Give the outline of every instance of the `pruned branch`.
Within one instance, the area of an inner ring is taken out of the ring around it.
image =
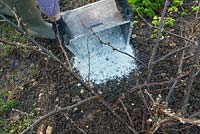
[[[47,56],[47,54],[41,51],[38,50],[40,49],[35,48],[37,47],[27,45],[17,42],[11,42],[4,40],[0,38],[0,43],[2,43],[2,45],[7,45],[15,47],[21,47],[19,48],[29,49],[34,51],[39,52],[39,53]]]
[[[36,41],[28,34],[24,31],[23,31],[21,27],[19,27],[16,25],[11,21],[3,15],[1,13],[0,16],[1,17],[8,23],[12,26],[14,27],[22,34],[28,39],[29,39],[32,44],[36,45],[39,49],[41,51],[45,52],[46,54],[57,62],[61,64],[66,71],[68,73],[73,77],[88,91],[93,95],[96,96],[98,96],[99,100],[108,110],[110,112],[122,123],[125,124],[128,129],[135,134],[137,134],[137,130],[136,132],[135,128],[130,127],[128,123],[118,115],[106,101],[97,93],[90,87],[92,86],[88,86],[76,73],[71,70],[69,66],[64,63],[50,51],[41,45]]]
[[[97,96],[93,96],[91,97],[90,97],[77,103],[70,106],[69,106],[62,108],[57,108],[54,110],[50,112],[49,113],[42,116],[31,125],[27,128],[21,132],[21,134],[25,134],[26,133],[40,123],[46,119],[58,113],[59,113],[63,112],[68,111],[83,104],[87,102],[98,98]]]
[[[175,55],[177,53],[185,50],[188,49],[193,46],[192,44],[187,46],[186,46],[171,52],[170,52],[164,56],[163,56],[160,58],[152,62],[152,64],[157,64],[158,62],[162,61],[171,56]]]
[[[162,30],[164,26],[164,19],[167,9],[169,2],[169,0],[166,0],[165,3],[161,19],[158,33],[155,46],[154,47],[152,51],[152,53],[149,61],[148,68],[148,73],[147,82],[150,82],[153,68],[154,66],[153,67],[153,62],[155,58],[157,51],[158,48],[160,44],[160,39],[162,32]]]
[[[119,99],[120,102],[127,116],[131,126],[132,126],[133,128],[134,124],[127,109],[122,99]]]
[[[193,66],[191,70],[191,74],[190,74],[187,86],[184,100],[182,110],[184,114],[186,114],[188,105],[189,99],[193,84],[195,76],[196,76],[197,67],[199,63],[200,49],[200,38],[199,36],[199,41],[197,45],[197,48],[194,55],[193,62]]]
[[[168,81],[157,82],[147,83],[139,84],[131,88],[127,91],[127,94],[131,93],[141,88],[148,87],[159,86],[163,86],[167,84],[169,84],[175,81],[176,80],[181,79],[189,75],[191,72],[190,71],[186,73],[176,77],[177,78],[172,79]]]
[[[172,111],[164,110],[163,109],[162,113],[170,117],[175,120],[177,120],[182,123],[185,124],[185,123],[195,125],[200,125],[200,120],[191,119],[182,117],[178,115],[175,115],[177,114],[170,112]]]
[[[166,102],[168,103],[170,99],[170,98],[174,92],[176,86],[179,81],[179,79],[175,80],[168,93],[166,98]],[[182,68],[183,70],[183,65],[185,54],[185,50],[183,50],[180,60],[180,62],[178,66],[178,70],[177,75],[181,75],[183,72]],[[185,41],[185,42],[186,47],[188,42],[186,41]]]

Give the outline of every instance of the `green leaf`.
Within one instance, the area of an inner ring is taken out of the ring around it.
[[[169,8],[168,11],[169,12],[178,12],[178,8],[175,6],[173,6]]]
[[[165,24],[166,25],[172,27],[173,27],[175,23],[175,19],[171,18],[172,17],[167,17],[164,22]]]
[[[164,3],[164,0],[128,0],[128,1],[132,7],[136,7],[136,8],[142,16],[149,16],[147,17],[152,18],[157,14],[155,13],[159,13],[158,10],[159,12]]]
[[[144,12],[148,17],[153,18],[155,16],[155,12],[150,8],[146,8],[144,11]]]
[[[194,12],[198,11],[200,7],[198,6],[192,6],[192,11]]]
[[[184,5],[183,4],[183,0],[173,0],[172,4],[177,7]]]
[[[182,17],[188,15],[189,13],[187,9],[183,9],[183,12],[182,10],[181,15]]]
[[[154,26],[159,26],[161,19],[161,17],[154,16],[152,23]]]

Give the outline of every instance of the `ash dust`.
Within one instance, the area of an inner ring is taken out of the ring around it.
[[[128,77],[128,76],[134,69],[138,69],[134,59],[129,56],[112,49],[111,47],[100,43],[100,40],[93,35],[92,35],[84,37],[78,40],[73,44],[73,46],[77,47],[73,49],[77,50],[76,55],[73,59],[73,67],[77,70],[78,70],[81,77],[86,81],[88,80],[88,76],[90,76],[90,81],[95,83],[96,84],[100,84],[104,83],[109,80],[119,79],[124,77]],[[133,56],[134,58],[134,51],[129,43],[128,45],[127,45],[123,35],[120,27],[115,27],[99,33],[97,33],[97,36],[104,42],[108,42],[114,47]],[[89,73],[90,72],[90,75],[88,75]],[[89,70],[90,67],[90,71]]]

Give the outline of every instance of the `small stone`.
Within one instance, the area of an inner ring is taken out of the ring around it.
[[[74,110],[73,108],[74,112],[78,110],[78,108],[74,108]]]
[[[35,82],[32,83],[32,86],[36,86],[37,84],[36,80]]]
[[[84,89],[81,89],[80,92],[82,94],[84,94],[85,90],[84,92]]]
[[[136,34],[132,34],[132,38],[136,38],[138,36]]]
[[[80,84],[79,82],[77,85],[78,87],[82,85]]]
[[[81,100],[79,96],[74,96],[76,97],[72,97],[72,101],[73,103],[81,101]]]
[[[19,89],[23,90],[25,88],[23,86],[19,86]]]
[[[89,85],[88,85],[91,90],[92,88],[93,90],[94,86],[92,82],[89,82]]]
[[[98,92],[101,96],[103,94],[101,90],[98,90]]]
[[[133,21],[133,24],[137,24],[139,22],[137,21]]]
[[[166,37],[163,36],[161,36],[160,40],[162,40]]]

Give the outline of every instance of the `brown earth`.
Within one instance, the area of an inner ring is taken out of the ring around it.
[[[71,105],[90,96],[90,94],[56,62],[32,50],[18,48],[11,51],[8,55],[0,57],[0,68],[3,68],[0,72],[0,91],[10,91],[14,93],[14,98],[20,103],[14,108],[27,113],[32,113],[35,117],[28,117],[17,112],[12,111],[2,114],[2,117],[8,119],[15,121],[27,118],[34,120],[43,115],[55,109],[55,107],[63,107]],[[130,124],[125,111],[120,102],[121,99],[124,103],[137,131],[141,133],[149,133],[144,130],[149,130],[152,126],[152,122],[148,122],[147,119],[157,120],[162,119],[164,115],[156,115],[151,110],[151,115],[146,108],[145,98],[149,107],[152,108],[152,103],[150,98],[144,92],[146,87],[135,90],[131,93],[129,93],[136,83],[144,83],[146,79],[147,70],[138,63],[140,67],[138,70],[133,70],[129,77],[121,80],[116,79],[101,85],[94,85],[94,90],[99,93],[102,92],[102,96],[123,119]],[[36,133],[38,127],[44,125],[44,129],[45,131],[48,125],[52,127],[52,134],[77,134],[81,133],[96,134],[131,134],[130,130],[125,125],[121,123],[98,101],[90,101],[68,112],[55,115],[42,122],[39,126],[36,127],[28,133]],[[132,45],[136,52],[136,56],[147,65],[155,39],[150,38],[150,35],[153,34],[153,29],[143,22],[140,21],[134,25],[133,34],[135,37],[131,41]],[[169,80],[177,77],[177,71],[181,54],[180,52],[175,55],[157,64],[156,65],[153,71],[152,82],[160,82]],[[199,134],[200,130],[199,127],[179,123],[174,121],[165,124],[155,133],[174,134]],[[184,41],[174,36],[165,34],[165,39],[161,41],[157,58],[179,48],[183,47]],[[178,114],[183,104],[183,97],[186,87],[187,77],[176,86],[176,90],[171,99],[168,107]],[[200,75],[196,75],[194,84],[189,103],[188,116],[198,111],[200,106],[199,102],[200,94],[199,80]],[[172,84],[167,84],[165,85],[149,87],[148,91],[155,100],[161,94],[161,101],[165,101],[166,96]],[[57,42],[39,39],[37,39],[38,42],[53,52],[64,61],[64,57],[59,47]],[[77,1],[69,1],[70,4],[63,2],[63,10],[78,7],[89,2],[87,2],[81,0]],[[180,27],[188,28],[182,18],[177,18],[173,33],[180,34]],[[191,58],[185,59],[183,71],[188,71],[191,66]],[[191,15],[184,18],[188,22],[195,17]],[[192,50],[187,50],[188,56]],[[20,133],[17,129],[14,133]],[[189,6],[189,2],[184,6]],[[171,30],[171,28],[167,28],[167,30]],[[144,93],[145,99],[142,97]],[[67,114],[69,118],[65,118]],[[188,126],[190,128],[184,128]]]

